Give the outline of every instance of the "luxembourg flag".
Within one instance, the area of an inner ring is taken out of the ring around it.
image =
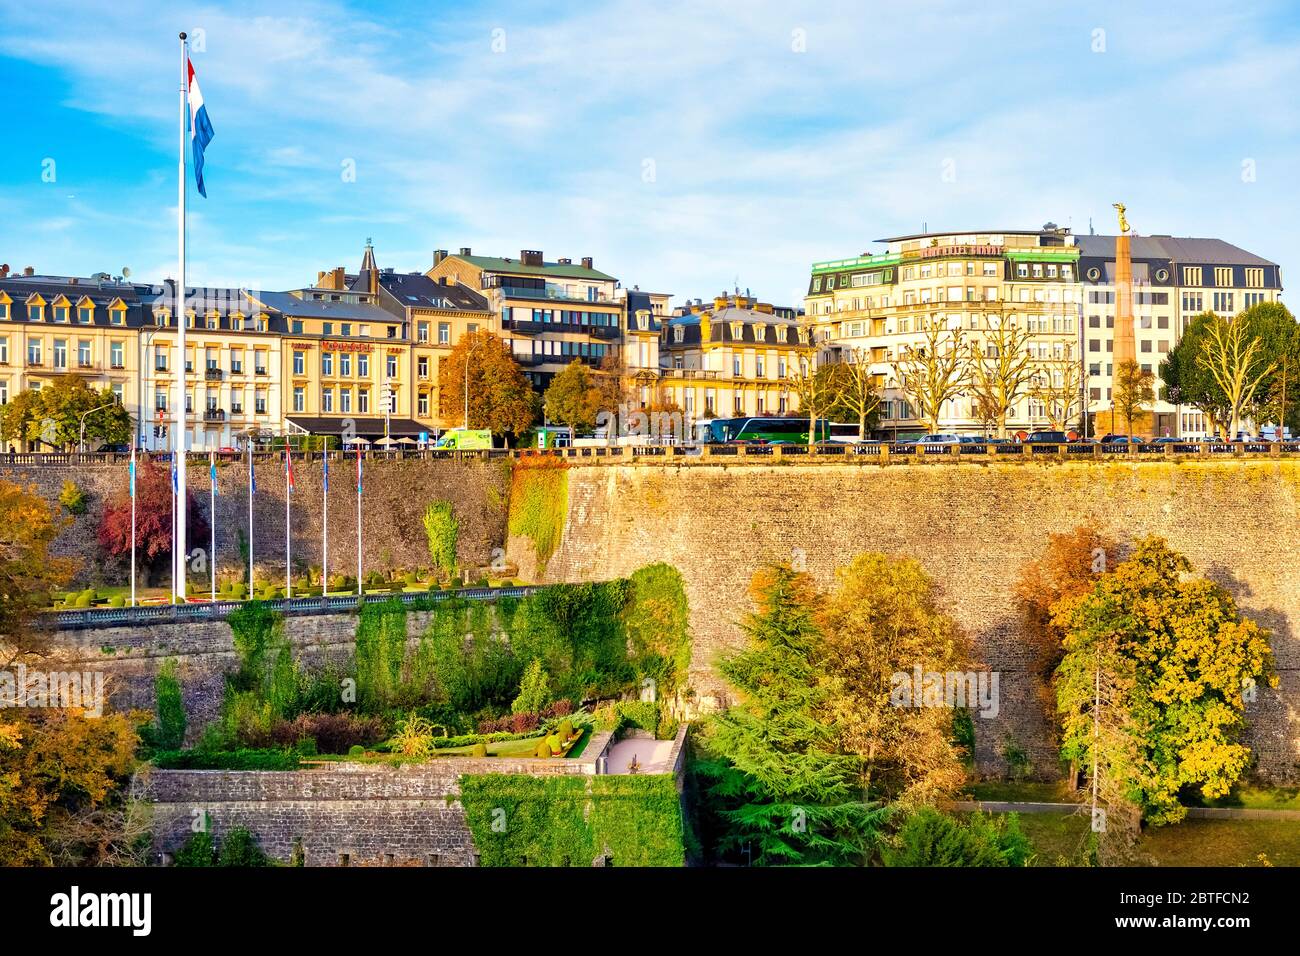
[[[295,484],[290,452],[286,448],[285,455],[286,479],[287,489],[291,494],[295,489]]]
[[[187,55],[186,59],[188,78],[188,98],[194,170],[198,192],[206,199],[206,191],[203,178],[204,150],[215,135],[207,113],[192,63]]]

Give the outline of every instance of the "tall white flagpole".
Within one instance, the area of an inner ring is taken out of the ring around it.
[[[322,598],[327,597],[328,567],[328,460],[329,450],[322,451],[323,479],[323,543],[321,573]]]
[[[359,443],[357,449],[357,480],[356,484],[357,498],[357,592],[359,596],[363,594],[362,575],[362,455]]]
[[[216,487],[215,462],[215,451],[211,451],[210,456],[210,515],[211,535],[209,560],[211,573],[211,601],[215,604],[217,591],[216,578],[216,552],[215,548],[216,534],[216,514],[215,509]]]
[[[176,536],[173,543],[173,573],[174,597],[183,602],[186,594],[185,551],[187,546],[186,515],[187,487],[185,462],[187,417],[186,412],[187,378],[186,353],[186,203],[187,189],[185,156],[188,120],[187,88],[188,82],[186,33],[179,34],[180,50],[179,143],[178,172],[178,272],[174,312],[178,328],[178,382],[179,400],[176,408],[174,453],[176,457]]]
[[[248,595],[249,600],[255,600],[254,585],[253,527],[253,500],[255,492],[255,483],[253,467],[253,440],[250,434],[248,441],[248,536],[249,572]]]
[[[131,606],[136,607],[136,536],[137,532],[136,507],[136,449],[133,444],[129,472],[131,507]]]
[[[292,493],[291,470],[291,455],[286,435],[285,456],[285,507],[286,521],[285,534],[286,556],[286,598],[292,598],[291,532],[291,507]]]

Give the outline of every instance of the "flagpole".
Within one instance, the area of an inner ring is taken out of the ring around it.
[[[362,458],[360,445],[358,443],[357,452],[357,480],[356,484],[357,498],[357,591],[359,597],[363,594],[362,581]]]
[[[176,440],[175,449],[177,473],[176,488],[176,534],[173,544],[173,597],[184,602],[186,591],[184,551],[187,545],[185,493],[187,486],[185,470],[186,430],[186,391],[187,387],[186,360],[186,324],[185,303],[186,281],[186,165],[185,152],[188,116],[187,91],[188,83],[186,34],[179,33],[180,58],[178,189],[178,274],[175,299],[175,314],[178,328],[179,369],[178,374],[179,399],[176,411]]]
[[[253,587],[254,582],[253,531],[253,499],[255,486],[253,468],[253,440],[250,434],[248,441],[248,541],[249,567],[249,577],[248,596],[249,600],[255,599]]]
[[[323,476],[323,542],[321,574],[322,600],[327,596],[328,546],[328,449],[322,452]]]
[[[291,534],[290,536],[292,487],[291,478],[291,455],[288,444],[288,439],[286,435],[285,458],[286,469],[285,474],[286,482],[285,491],[286,521],[285,534],[286,556],[286,598],[292,599]]]
[[[215,604],[217,591],[216,578],[216,551],[215,547],[216,535],[216,515],[215,510],[216,484],[215,451],[210,453],[210,516],[211,532],[210,555],[211,581],[211,601]]]
[[[136,536],[137,532],[136,509],[136,449],[133,444],[129,472],[131,507],[131,607],[136,607]]]

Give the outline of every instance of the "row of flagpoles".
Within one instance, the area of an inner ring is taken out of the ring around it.
[[[185,526],[181,517],[188,505],[188,488],[182,496],[180,482],[185,454],[177,451],[172,456],[171,472],[172,538],[173,570],[187,568],[189,561],[188,542],[181,539]],[[286,447],[284,454],[285,496],[285,596],[293,598],[292,529],[292,502],[295,490],[292,454]],[[137,606],[136,576],[137,572],[137,453],[133,448],[129,465],[129,492],[131,503],[131,607]],[[211,533],[208,561],[211,578],[211,601],[217,600],[216,519],[217,479],[216,456],[214,452],[209,454],[210,504],[209,516]],[[247,454],[248,544],[248,595],[254,598],[254,501],[257,491],[251,444]],[[321,577],[322,597],[328,592],[329,460],[322,458],[322,546]],[[361,449],[356,450],[356,471],[357,595],[363,594],[362,519],[363,470]]]

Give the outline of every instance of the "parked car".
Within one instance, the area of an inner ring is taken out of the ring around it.
[[[114,443],[110,444],[103,444],[98,447],[98,453],[128,454],[131,449],[130,443]]]
[[[1109,434],[1104,436],[1100,440],[1101,444],[1143,444],[1144,440],[1141,437],[1118,434]]]
[[[1183,443],[1185,440],[1171,436],[1162,436],[1153,440],[1153,443],[1160,444],[1168,444]]]
[[[1028,443],[1040,443],[1063,444],[1068,442],[1068,437],[1064,431],[1043,430],[1029,433],[1025,441]]]
[[[961,437],[955,434],[931,434],[923,437],[915,443],[919,445],[955,445],[961,443]]]

